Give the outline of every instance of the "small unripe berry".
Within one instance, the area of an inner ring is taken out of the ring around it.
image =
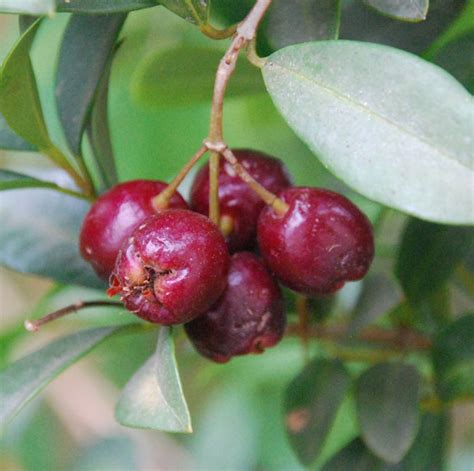
[[[230,259],[224,239],[219,230],[208,218],[188,210],[170,209],[150,217],[136,229],[124,244],[118,256],[114,270],[111,276],[109,294],[120,294],[126,308],[147,321],[167,325],[187,322],[206,312],[225,290]]]
[[[232,228],[226,238],[231,252],[253,248],[255,242],[256,226],[259,213],[264,206],[263,202],[234,171],[231,165],[221,157],[219,171],[219,206],[222,220]],[[289,174],[284,164],[280,160],[252,150],[233,150],[234,155],[247,172],[269,191],[276,193],[291,185]],[[209,168],[206,164],[200,169],[195,178],[191,191],[191,203],[192,209],[204,215],[208,215],[209,207]]]
[[[286,285],[296,291],[309,295],[323,295],[332,293],[342,287],[346,281],[360,280],[367,272],[374,256],[374,244],[372,230],[370,223],[363,213],[345,197],[332,191],[316,188],[294,187],[282,191],[278,196],[290,207],[285,214],[277,214],[270,206],[261,211],[258,223],[258,242],[261,253],[270,269]]]
[[[198,351],[203,355],[217,362],[227,362],[232,356],[254,353],[261,353],[266,348],[273,346],[281,340],[286,326],[286,319],[282,294],[277,284],[258,257],[251,253],[241,252],[233,255],[228,275],[228,285],[223,295],[211,309],[204,315],[185,325],[188,336]]]
[[[152,204],[152,199],[166,188],[167,184],[159,181],[143,180],[135,180],[119,184],[110,189],[99,197],[96,202],[92,205],[83,222],[80,234],[80,249],[82,257],[89,262],[100,277],[107,280],[113,270],[118,253],[124,241],[131,235],[132,231],[148,217],[159,212]],[[169,208],[188,208],[187,202],[176,192],[169,202]]]

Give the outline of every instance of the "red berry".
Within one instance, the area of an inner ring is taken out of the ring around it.
[[[282,295],[280,289],[259,258],[249,252],[243,252],[233,255],[227,279],[229,284],[223,295],[213,307],[204,315],[185,325],[188,336],[198,351],[203,355],[217,362],[226,362],[233,356],[251,353],[261,353],[265,348],[273,346],[281,340],[286,326],[286,320]]]
[[[139,225],[149,216],[159,212],[152,204],[152,199],[168,185],[160,181],[142,180],[136,180],[118,184],[100,196],[90,209],[83,222],[80,234],[80,250],[83,258],[89,262],[100,277],[108,279],[114,267],[115,261],[121,246],[135,228]],[[176,193],[170,201],[169,207],[187,209],[188,205],[180,195]]]
[[[219,175],[219,198],[221,217],[227,217],[231,224],[232,230],[226,240],[232,252],[245,249],[253,248],[256,232],[256,226],[259,213],[264,206],[262,201],[236,174],[231,166],[221,157]],[[252,177],[268,190],[275,193],[291,185],[290,177],[284,164],[280,160],[268,156],[262,153],[250,150],[234,150],[234,155]],[[209,167],[205,164],[196,175],[191,191],[191,205],[194,210],[208,216],[209,206]]]
[[[187,210],[171,209],[150,217],[136,229],[124,244],[118,256],[114,270],[111,276],[109,294],[120,293],[125,307],[147,321],[167,325],[187,322],[206,312],[219,297],[225,289],[230,259],[224,239],[219,230],[209,219],[201,215]]]
[[[328,190],[314,188],[294,187],[282,191],[278,196],[290,206],[285,215],[279,215],[270,207],[266,207],[261,213],[258,223],[258,241],[261,253],[270,268],[283,283],[294,290],[310,295],[319,295],[330,294],[343,286],[346,281],[361,279],[368,270],[374,255],[374,244],[372,230],[370,223],[363,213],[352,203],[341,195]]]

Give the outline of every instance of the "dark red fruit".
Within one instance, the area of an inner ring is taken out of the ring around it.
[[[372,230],[370,223],[363,213],[352,203],[341,195],[328,190],[314,188],[294,187],[280,192],[279,197],[289,205],[289,210],[283,215],[278,215],[272,208],[267,207],[261,212],[258,223],[258,241],[261,253],[270,268],[283,283],[296,291],[311,295],[319,295],[330,294],[343,286],[345,282],[361,279],[368,270],[374,255],[374,244]]]
[[[124,244],[118,256],[114,270],[111,276],[109,294],[120,293],[125,307],[147,321],[167,325],[187,322],[206,312],[219,297],[226,287],[228,270],[230,259],[225,241],[218,228],[208,218],[188,210],[172,209],[150,217],[136,229]]]
[[[217,362],[223,363],[229,360],[232,356],[263,352],[265,348],[273,346],[281,340],[286,326],[286,320],[282,295],[280,289],[259,258],[249,252],[242,252],[233,255],[227,279],[228,283],[227,289],[215,305],[204,315],[185,325],[185,329],[190,339],[198,351],[203,355]]]
[[[230,164],[221,158],[219,176],[219,197],[221,217],[228,219],[232,228],[231,232],[226,238],[229,248],[233,252],[244,249],[253,248],[256,232],[256,226],[259,213],[264,206],[262,201],[236,174]],[[291,185],[290,177],[285,166],[280,160],[268,156],[262,153],[250,150],[234,150],[234,155],[252,177],[268,190],[275,193]],[[209,206],[209,167],[205,164],[196,175],[191,191],[191,205],[194,210],[208,216]]]
[[[152,199],[168,185],[160,181],[142,180],[135,180],[119,184],[115,186],[100,196],[90,209],[83,222],[80,234],[80,250],[83,258],[89,262],[100,277],[108,279],[114,267],[115,261],[121,246],[135,228],[139,225],[149,216],[159,212],[152,204]],[[169,207],[187,209],[188,205],[180,195],[176,193],[170,201]]]

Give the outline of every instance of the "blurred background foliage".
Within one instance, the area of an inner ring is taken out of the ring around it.
[[[286,338],[280,346],[257,357],[238,358],[223,366],[210,363],[193,352],[182,331],[177,330],[176,346],[184,390],[193,418],[194,435],[176,435],[122,428],[114,421],[113,410],[119,391],[155,349],[155,332],[116,336],[102,345],[91,355],[66,371],[23,411],[4,434],[0,443],[0,469],[37,471],[66,469],[77,470],[191,469],[248,470],[302,470],[286,438],[282,412],[285,388],[304,365],[305,350],[296,338]],[[206,38],[195,28],[163,8],[153,8],[130,13],[121,34],[122,41],[112,66],[109,110],[112,137],[119,179],[152,178],[168,180],[175,175],[207,134],[212,84],[218,59],[226,44]],[[299,185],[323,186],[344,192],[358,203],[375,223],[380,213],[380,206],[354,194],[327,171],[280,117],[264,89],[259,74],[242,63],[242,72],[232,81],[225,107],[225,136],[230,146],[259,149],[283,159]],[[105,325],[128,318],[123,312],[82,313],[44,330],[40,336],[30,336],[23,331],[22,320],[27,317],[36,317],[78,299],[98,299],[97,291],[59,285],[34,277],[21,275],[2,268],[0,272],[1,306],[1,338],[0,361],[3,365],[37,348],[63,333],[80,326]],[[54,101],[55,70],[61,35],[70,15],[61,13],[43,22],[34,45],[32,57],[47,125],[54,142],[66,149]],[[448,470],[470,470],[474,461],[474,411],[471,405],[457,405],[451,415]],[[353,395],[348,393],[314,469],[318,469],[336,451],[353,441],[358,436]],[[406,216],[392,211],[387,216],[378,239],[377,256],[370,277],[384,276],[393,269],[395,250]],[[0,152],[0,167],[36,175],[48,172],[49,163],[36,154]],[[427,44],[420,44],[415,33],[398,46],[434,57],[447,41],[460,35],[466,28],[465,21],[456,24],[442,36],[435,30]],[[345,316],[356,304],[363,286],[355,282],[344,289],[331,307],[333,316]],[[18,36],[18,16],[0,15],[0,54],[3,58]],[[193,74],[200,86],[191,87],[176,80],[166,74],[178,57],[187,74]],[[216,11],[223,24],[240,19],[252,2],[242,2],[242,12],[226,9],[226,1],[216,1]],[[471,304],[459,288],[452,286],[454,313],[464,312]],[[322,342],[309,345],[310,354],[325,357],[335,352]],[[362,310],[374,319],[391,307],[384,305]],[[258,46],[264,53],[272,47],[264,36]],[[350,25],[342,24],[342,31],[348,38],[355,34]],[[350,373],[359,374],[366,366],[355,362]],[[397,295],[389,285],[383,303]],[[440,447],[443,439],[434,435],[429,440]],[[454,14],[461,10],[457,2],[452,2]],[[197,50],[205,59],[196,64]],[[360,10],[353,6],[355,18]],[[471,1],[469,14],[474,14]]]

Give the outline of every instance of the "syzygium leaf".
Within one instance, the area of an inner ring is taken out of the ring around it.
[[[429,6],[429,0],[364,0],[366,4],[383,14],[401,20],[415,22],[425,20]]]
[[[286,0],[274,0],[268,12],[268,19],[265,29],[267,40],[274,49],[278,49],[289,45],[294,44],[317,40],[337,39],[339,31],[340,15],[340,0],[324,0],[315,2],[314,0],[294,0],[290,2]]]
[[[7,424],[28,402],[65,369],[91,350],[95,346],[117,330],[113,327],[106,327],[81,331],[54,341],[41,349],[26,356],[0,371],[0,427],[4,428]]]
[[[418,429],[418,404],[420,392],[420,375],[415,367],[401,363],[380,363],[366,370],[357,380],[356,397],[359,421],[363,440],[372,452],[384,460],[391,463],[397,463],[404,457],[415,439]]]
[[[125,386],[116,408],[116,419],[123,425],[131,427],[144,428],[174,432],[183,432],[188,433],[192,431],[190,414],[183,393],[176,362],[171,327],[161,327],[159,335],[156,351]]]
[[[349,41],[323,41],[286,47],[271,55],[263,68],[263,75],[267,88],[279,110],[288,123],[322,161],[343,181],[365,196],[383,204],[429,220],[454,224],[473,224],[474,217],[471,192],[474,164],[473,146],[474,99],[455,79],[441,69],[415,56],[389,47]]]
[[[71,16],[62,40],[56,76],[56,101],[60,118],[66,138],[72,151],[77,155],[81,155],[81,143],[84,130],[100,80],[104,73],[107,64],[113,52],[116,40],[126,17],[126,14],[96,15],[83,15],[77,14]]]
[[[81,223],[89,207],[87,201],[44,189],[24,189],[20,192],[3,192],[0,202],[0,264],[21,272],[29,273],[51,278],[66,284],[77,284],[97,288],[104,288],[104,284],[95,274],[92,269],[80,256],[78,239]]]
[[[303,371],[291,382],[285,394],[284,406],[286,429],[290,443],[299,459],[303,464],[308,465],[315,461],[321,451],[330,432],[339,408],[343,401],[350,384],[350,378],[343,365],[337,361],[317,359],[307,365]]]

